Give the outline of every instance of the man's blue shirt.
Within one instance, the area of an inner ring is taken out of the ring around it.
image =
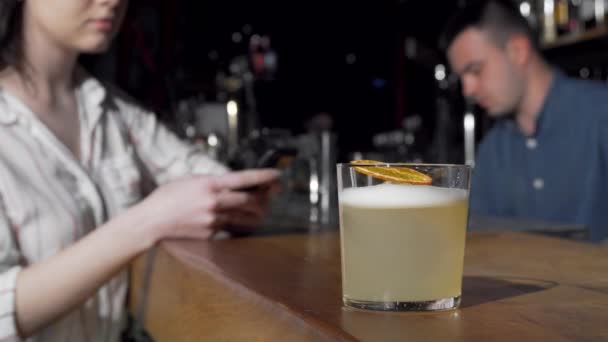
[[[537,122],[537,129],[534,136],[525,137],[512,119],[501,119],[488,133],[480,145],[473,177],[470,208],[472,215],[524,218],[550,222],[584,224],[589,231],[591,240],[597,241],[608,238],[608,88],[603,83],[572,79],[556,72]]]

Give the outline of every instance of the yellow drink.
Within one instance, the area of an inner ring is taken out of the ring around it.
[[[461,296],[464,249],[468,210],[468,191],[461,189],[389,184],[366,187],[345,189],[340,194],[340,206],[343,296],[346,301],[371,302],[425,302]]]

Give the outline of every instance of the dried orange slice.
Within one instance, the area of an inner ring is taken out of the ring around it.
[[[363,174],[369,175],[375,178],[396,183],[420,185],[430,185],[432,182],[432,178],[427,175],[407,167],[390,167],[362,166],[354,166],[353,169]],[[371,164],[379,164],[377,165],[388,164],[382,162],[370,160],[357,160],[349,162],[352,164],[362,164],[366,165]]]

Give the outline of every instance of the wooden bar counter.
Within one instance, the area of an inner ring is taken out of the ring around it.
[[[336,231],[313,234],[280,235],[205,242],[169,241],[160,245],[155,255],[145,307],[145,326],[156,341],[458,341],[608,341],[608,248],[524,233],[493,232],[489,233],[470,233],[467,239],[462,304],[459,310],[436,313],[382,313],[344,308],[341,301],[341,280],[339,235]],[[134,262],[132,272],[131,308],[139,308],[145,261],[143,256]]]

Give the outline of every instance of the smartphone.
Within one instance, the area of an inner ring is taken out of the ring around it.
[[[293,148],[272,148],[267,151],[258,159],[256,163],[255,168],[270,168],[285,169],[297,154],[297,150]]]
[[[254,168],[274,168],[282,170],[288,167],[289,164],[295,157],[298,151],[294,148],[273,148],[266,151],[255,163]],[[259,185],[241,189],[241,191],[253,192],[261,189],[264,185]]]

